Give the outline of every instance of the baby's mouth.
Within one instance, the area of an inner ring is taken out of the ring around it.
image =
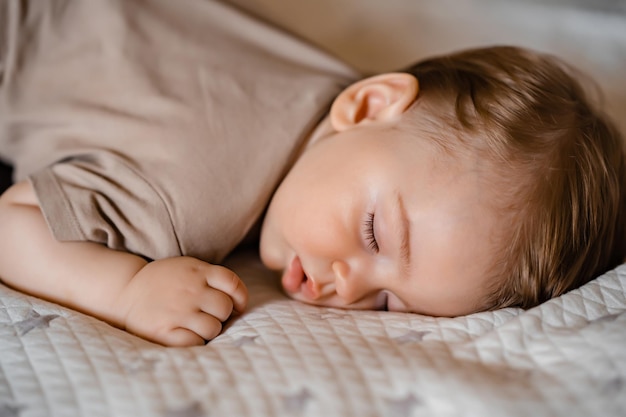
[[[299,257],[295,256],[289,265],[285,270],[282,276],[281,283],[286,292],[292,295],[298,293],[307,300],[312,301],[319,298],[319,291],[316,287],[314,281],[307,276],[304,270]]]
[[[294,293],[299,292],[301,285],[306,282],[307,278],[303,270],[299,257],[295,256],[290,263],[283,273],[281,281],[283,288],[289,293]]]

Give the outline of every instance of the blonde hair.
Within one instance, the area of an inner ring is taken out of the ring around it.
[[[437,139],[447,151],[464,150],[475,151],[486,160],[490,171],[488,183],[499,192],[498,211],[510,222],[502,237],[493,267],[493,286],[483,308],[490,309],[511,306],[528,308],[580,286],[623,261],[626,251],[626,192],[626,159],[621,137],[614,125],[597,109],[592,106],[583,87],[575,78],[583,76],[555,57],[515,47],[490,47],[470,50],[422,61],[404,71],[415,75],[420,83],[419,101],[436,125],[452,129],[455,135],[439,135]]]

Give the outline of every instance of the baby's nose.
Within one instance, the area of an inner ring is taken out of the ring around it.
[[[334,261],[332,264],[332,269],[335,275],[335,278],[339,280],[344,281],[348,279],[348,275],[350,271],[350,269],[346,262],[340,261]]]
[[[362,293],[368,289],[362,288],[364,283],[357,279],[353,270],[347,262],[343,261],[334,261],[332,267],[335,277],[335,287],[337,295],[344,300],[344,302],[349,303],[353,302],[360,298]]]

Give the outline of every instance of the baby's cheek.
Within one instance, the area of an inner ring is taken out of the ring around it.
[[[260,256],[261,260],[265,267],[274,270],[278,270],[282,268],[280,261],[280,255],[271,232],[269,229],[262,229],[259,247]]]

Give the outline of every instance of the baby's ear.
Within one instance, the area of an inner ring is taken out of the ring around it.
[[[400,117],[416,99],[418,92],[418,81],[413,75],[406,73],[386,73],[361,80],[349,86],[339,94],[333,103],[330,113],[331,124],[336,131],[343,131],[360,124],[376,122],[385,122],[394,120]]]

